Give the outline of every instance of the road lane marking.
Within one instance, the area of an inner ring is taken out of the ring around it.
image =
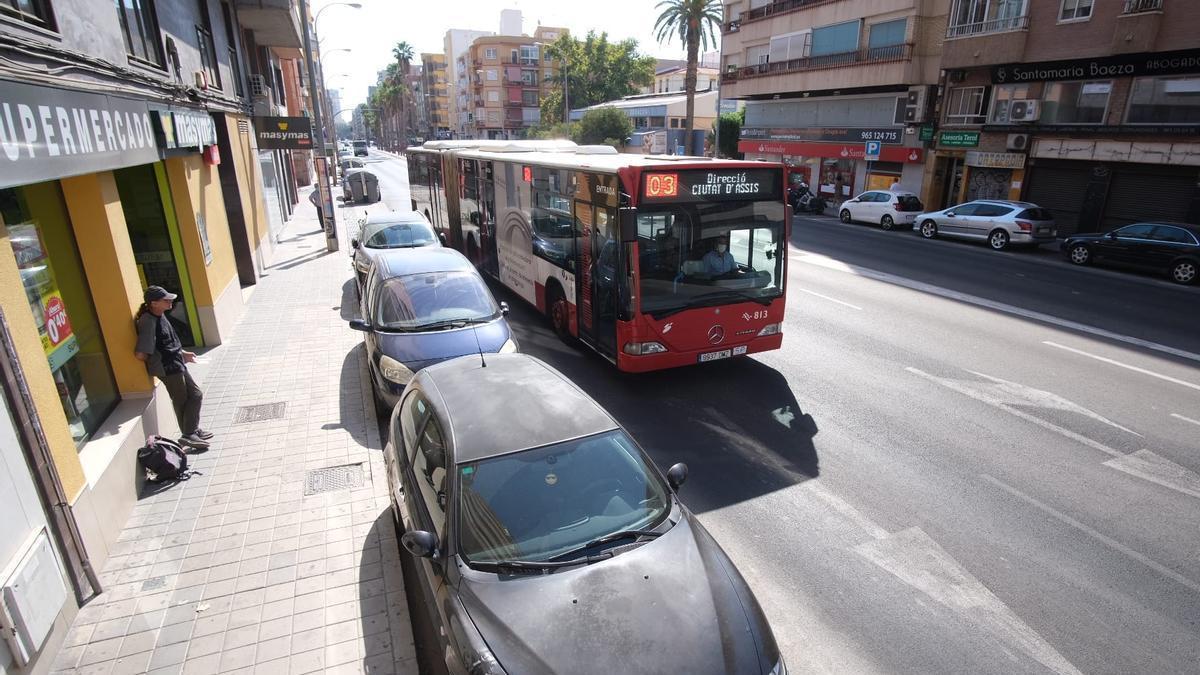
[[[1200,391],[1200,385],[1175,378],[1138,367],[1127,364],[1050,341],[1042,341],[1043,344],[1084,356],[1103,362],[1176,384]]]
[[[1112,539],[1050,506],[987,474],[981,474],[981,478],[1014,496],[1039,509],[1063,523],[1076,529],[1117,551],[1139,562],[1160,574],[1200,594],[1200,584],[1152,560],[1146,556]]]
[[[791,290],[797,290],[826,300],[838,304],[857,310],[862,311],[861,307],[812,291],[800,288],[794,288]]]
[[[1008,381],[968,369],[967,372],[995,383],[998,390],[1017,397],[1020,402],[1027,402],[1040,407],[1076,413],[1136,436],[1143,437],[1143,435],[1108,419],[1101,415],[1052,392],[1041,390],[1014,382]]]
[[[996,397],[971,389],[958,381],[947,378],[941,378],[912,367],[906,367],[907,371],[926,379],[979,401],[998,408],[1019,418],[1039,426],[1116,458],[1124,457],[1125,453],[1093,440],[1075,432],[1042,419],[1011,406]]]
[[[1195,497],[1200,498],[1200,476],[1193,472],[1147,449],[1141,449],[1129,455],[1104,462],[1104,465],[1182,493]]]
[[[1121,334],[1073,321],[952,290],[931,284],[916,281],[895,275],[841,262],[818,254],[806,253],[798,257],[789,255],[791,260],[845,272],[938,296],[1088,334],[1168,354],[1200,363],[1200,354]]]
[[[1200,420],[1193,419],[1176,413],[1171,413],[1171,417],[1175,418],[1200,426]]]
[[[912,527],[880,539],[866,542],[855,547],[855,551],[905,583],[979,626],[1002,644],[1014,646],[1055,673],[1081,673],[1001,600],[921,529]]]

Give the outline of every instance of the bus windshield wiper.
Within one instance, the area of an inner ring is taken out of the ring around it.
[[[592,547],[618,540],[631,537],[645,537],[656,538],[664,533],[653,530],[622,530],[605,535],[591,540],[584,544],[559,555],[554,556],[554,559],[561,559],[584,551]],[[590,555],[587,559],[590,562],[592,558]],[[569,562],[575,562],[578,560],[572,560],[568,559]]]

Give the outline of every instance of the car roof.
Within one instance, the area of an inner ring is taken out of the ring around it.
[[[975,199],[970,203],[981,203],[994,204],[1013,207],[1028,208],[1042,208],[1038,205],[1033,203],[1013,200],[987,199]]]
[[[380,224],[391,224],[420,222],[429,225],[429,221],[421,213],[414,211],[392,210],[394,211],[385,211],[368,213],[364,221],[365,225]]]
[[[383,249],[375,258],[381,280],[414,274],[459,271],[474,271],[474,266],[464,255],[451,248],[432,246],[398,249]]]
[[[1137,223],[1130,223],[1130,225],[1137,224],[1146,224],[1170,226],[1178,227],[1189,231],[1196,235],[1200,235],[1200,225],[1189,223],[1170,221],[1142,221]]]
[[[415,379],[435,407],[439,422],[452,439],[455,464],[469,462],[591,435],[619,428],[618,424],[603,408],[563,375],[543,362],[527,354],[514,353],[462,357],[422,369]]]

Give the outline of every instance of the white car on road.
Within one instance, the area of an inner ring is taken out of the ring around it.
[[[840,210],[840,220],[844,223],[859,222],[878,223],[883,230],[901,229],[911,229],[918,214],[925,208],[916,194],[901,190],[873,190],[862,193],[843,203]]]

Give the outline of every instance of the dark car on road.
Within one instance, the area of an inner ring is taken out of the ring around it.
[[[1195,283],[1200,262],[1200,225],[1166,222],[1145,222],[1127,225],[1105,233],[1078,234],[1065,239],[1061,245],[1062,254],[1073,264],[1108,263],[1167,274],[1172,281],[1181,284]]]
[[[349,321],[350,327],[365,332],[367,358],[377,405],[381,411],[390,412],[413,375],[424,367],[463,355],[487,352],[515,352],[517,347],[506,319],[508,305],[496,302],[482,278],[465,256],[452,249],[439,247],[405,251],[388,251],[377,257],[367,277],[360,304],[362,318]]]
[[[424,216],[419,213],[407,211],[372,212],[360,221],[358,234],[351,240],[351,256],[360,295],[375,257],[387,250],[442,246],[442,242]]]
[[[664,475],[619,424],[597,403],[553,368],[526,354],[460,358],[421,370],[410,383],[390,420],[385,459],[391,502],[404,531],[400,544],[417,559],[413,593],[432,621],[438,643],[429,650],[453,673],[571,674],[656,673],[780,675],[786,671],[771,630],[752,592],[727,555],[676,496],[688,469],[677,463]]]

